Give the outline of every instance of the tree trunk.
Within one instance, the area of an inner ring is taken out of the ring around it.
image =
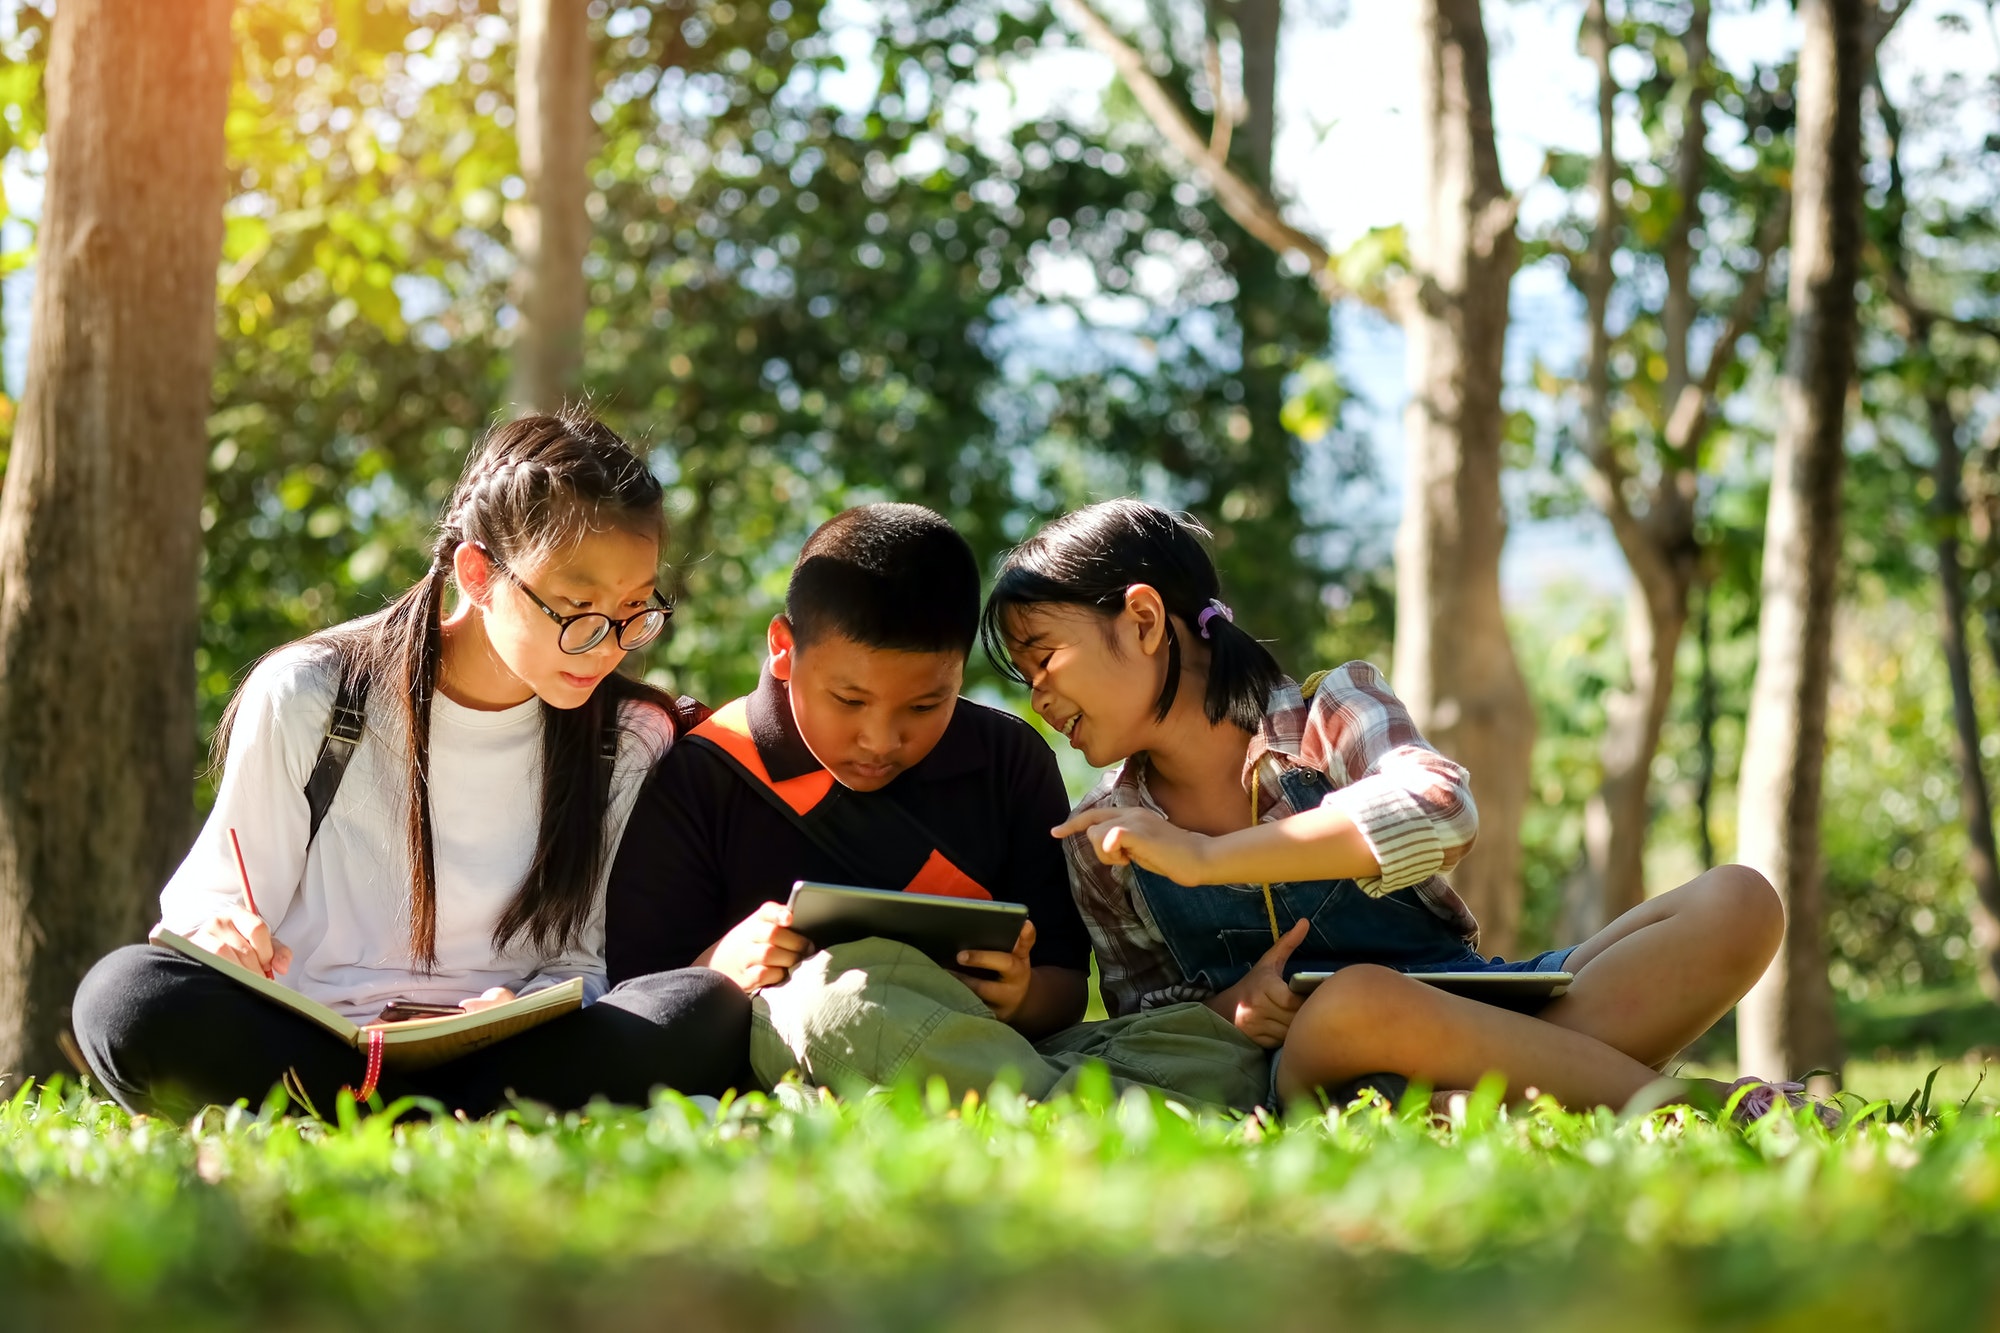
[[[1284,425],[1285,383],[1296,357],[1286,335],[1296,324],[1296,302],[1314,299],[1280,271],[1280,254],[1250,235],[1231,245],[1228,266],[1237,287],[1233,310],[1240,334],[1243,434],[1222,444],[1223,456],[1210,476],[1209,509],[1216,520],[1218,565],[1240,611],[1268,637],[1279,660],[1300,678],[1317,665],[1310,658],[1316,631],[1325,621],[1324,611],[1311,586],[1301,590],[1296,545],[1304,525],[1292,488],[1298,469],[1299,445]],[[1243,64],[1241,120],[1229,137],[1228,163],[1263,193],[1271,191],[1275,134],[1277,53],[1282,21],[1282,0],[1238,0],[1226,10],[1235,27]],[[1323,308],[1315,321],[1325,328]]]
[[[516,412],[554,411],[581,389],[581,350],[587,299],[583,267],[590,236],[586,204],[591,137],[592,71],[586,0],[520,0],[516,103],[518,141],[525,192],[522,203],[508,214],[519,265],[512,393]]]
[[[1935,548],[1940,580],[1941,637],[1951,682],[1954,708],[1954,756],[1959,772],[1960,798],[1967,830],[1967,869],[1976,891],[1970,908],[1972,944],[1980,962],[1979,983],[1989,998],[2000,998],[2000,850],[1996,849],[1991,799],[1982,766],[1980,722],[1971,678],[1970,659],[1965,626],[1967,611],[1957,525],[1963,516],[1962,460],[1956,437],[1957,424],[1941,389],[1933,386],[1926,391],[1927,409],[1935,449],[1933,505],[1938,528]]]
[[[1502,364],[1511,278],[1519,256],[1512,205],[1502,183],[1493,137],[1487,44],[1477,0],[1427,0],[1422,6],[1421,129],[1428,180],[1425,209],[1410,241],[1414,282],[1402,316],[1412,397],[1405,417],[1407,485],[1397,548],[1396,687],[1432,743],[1468,768],[1481,814],[1481,837],[1452,880],[1482,922],[1488,951],[1510,952],[1516,945],[1520,911],[1520,823],[1527,801],[1535,718],[1501,610],[1499,563],[1506,530],[1501,491]]]
[[[1703,580],[1697,618],[1698,671],[1696,709],[1697,740],[1696,749],[1698,766],[1695,805],[1697,842],[1700,862],[1704,867],[1716,864],[1712,824],[1712,810],[1716,772],[1716,726],[1719,719],[1718,691],[1713,658],[1713,610],[1714,582],[1711,578]]]
[[[223,124],[231,67],[230,0],[63,0],[55,16],[48,71],[49,153],[24,400],[0,503],[0,1079],[58,1069],[58,1042],[81,974],[109,948],[138,939],[155,913],[151,899],[187,846],[197,745],[194,658],[203,494],[225,176]]]
[[[1698,308],[1691,279],[1694,255],[1693,232],[1703,222],[1699,204],[1710,166],[1706,143],[1705,110],[1709,95],[1707,72],[1709,15],[1709,0],[1694,0],[1681,40],[1687,67],[1680,142],[1676,155],[1675,182],[1680,202],[1661,250],[1666,287],[1660,313],[1665,366],[1660,401],[1670,413],[1691,381],[1689,345]],[[1682,464],[1692,468],[1695,459],[1688,457]]]
[[[1610,522],[1633,575],[1626,616],[1627,683],[1608,695],[1606,730],[1600,746],[1601,784],[1585,807],[1586,892],[1565,897],[1563,939],[1584,939],[1645,899],[1644,855],[1651,814],[1651,769],[1675,685],[1678,646],[1686,624],[1698,553],[1695,530],[1698,454],[1707,419],[1707,391],[1695,385],[1688,348],[1698,308],[1692,287],[1693,231],[1700,221],[1700,199],[1709,164],[1705,138],[1709,5],[1696,0],[1681,38],[1687,59],[1687,92],[1675,172],[1680,202],[1661,249],[1665,286],[1661,309],[1664,372],[1660,383],[1663,447],[1643,516],[1634,513],[1626,493],[1628,475],[1611,435],[1608,313],[1617,240],[1613,136],[1616,87],[1612,74],[1610,30],[1605,0],[1590,0],[1584,30],[1598,74],[1599,151],[1592,182],[1599,222],[1584,286],[1591,333],[1586,381],[1588,449],[1595,472],[1592,494]],[[1725,361],[1735,340],[1723,338],[1710,353],[1710,380]]]
[[[1565,939],[1584,939],[1645,899],[1644,854],[1649,824],[1651,769],[1675,686],[1678,647],[1686,626],[1691,579],[1676,568],[1654,584],[1636,580],[1628,592],[1625,641],[1630,684],[1607,695],[1605,733],[1600,746],[1602,784],[1586,804],[1584,831],[1586,852],[1598,882],[1595,918],[1573,923]]]
[[[1804,36],[1799,63],[1789,305],[1791,320],[1764,546],[1758,652],[1739,786],[1739,858],[1768,876],[1787,905],[1787,934],[1778,958],[1739,1008],[1739,1052],[1744,1070],[1771,1077],[1812,1067],[1838,1069],[1844,1058],[1827,972],[1819,834],[1831,641],[1837,591],[1846,400],[1854,375],[1861,223],[1861,97],[1873,7],[1862,0],[1801,0]]]

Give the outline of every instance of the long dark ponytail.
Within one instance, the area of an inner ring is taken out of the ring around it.
[[[440,522],[429,569],[420,581],[378,614],[322,632],[307,641],[329,647],[346,685],[360,684],[397,713],[406,734],[407,851],[410,870],[409,943],[412,959],[425,970],[435,967],[437,915],[435,846],[429,802],[430,720],[442,663],[441,625],[457,546],[476,542],[502,562],[516,567],[568,547],[590,531],[614,527],[664,534],[661,485],[617,433],[578,409],[527,417],[496,427],[470,459]],[[615,671],[605,678],[582,706],[564,711],[542,703],[541,809],[535,855],[523,882],[497,923],[493,943],[499,951],[523,935],[547,955],[576,943],[588,919],[607,852],[603,830],[621,713],[624,701],[641,698],[673,710],[671,697]],[[217,735],[217,753],[224,752],[236,705],[233,701]]]
[[[982,616],[981,635],[988,657],[1003,675],[1022,680],[1007,650],[1007,613],[1041,603],[1089,606],[1108,618],[1123,609],[1128,588],[1140,583],[1154,588],[1171,616],[1166,625],[1167,671],[1156,705],[1156,717],[1165,720],[1177,696],[1182,675],[1182,651],[1176,621],[1208,640],[1209,656],[1203,711],[1210,724],[1228,721],[1253,732],[1260,725],[1272,691],[1284,677],[1281,667],[1262,643],[1235,625],[1222,601],[1219,576],[1203,542],[1211,535],[1192,518],[1127,498],[1092,505],[1054,520],[1005,556]]]

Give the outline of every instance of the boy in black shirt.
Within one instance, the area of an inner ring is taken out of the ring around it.
[[[1054,754],[1022,718],[957,697],[979,616],[979,572],[970,548],[942,517],[915,505],[880,504],[845,511],[812,534],[792,575],[784,613],[769,626],[769,658],[753,694],[725,705],[669,751],[651,775],[628,824],[610,877],[605,928],[611,982],[675,967],[710,966],[753,994],[752,1066],[766,1087],[789,1071],[840,1088],[941,1074],[956,1092],[985,1086],[1008,1068],[1032,1097],[1051,1094],[1088,1058],[1128,1081],[1170,1086],[1188,1099],[1250,1105],[1264,1093],[1262,1063],[1193,1014],[1083,1025],[1089,946],[1052,830],[1069,812]],[[819,951],[792,928],[785,900],[796,879],[1024,902],[1030,915],[1012,952],[968,952],[955,973],[901,944],[872,939]],[[1219,1038],[1190,1076],[1178,1076],[1192,1037]]]

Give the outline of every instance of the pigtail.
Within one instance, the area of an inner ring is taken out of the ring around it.
[[[413,960],[426,971],[435,966],[437,910],[435,839],[430,813],[429,758],[432,703],[441,671],[444,597],[459,534],[447,528],[434,549],[432,563],[424,578],[386,611],[377,635],[377,648],[387,676],[399,685],[394,706],[400,708],[406,737],[405,783],[407,795],[406,841],[411,877],[409,908],[410,949]]]
[[[1215,725],[1226,720],[1253,733],[1261,723],[1271,695],[1283,678],[1283,670],[1265,645],[1237,626],[1224,608],[1221,613],[1208,615],[1204,629],[1211,646],[1203,710],[1209,722]],[[1222,606],[1217,600],[1207,610]]]

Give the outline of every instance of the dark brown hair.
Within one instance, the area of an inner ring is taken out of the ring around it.
[[[867,648],[909,652],[969,654],[978,631],[980,578],[978,563],[968,543],[944,517],[925,507],[904,503],[875,503],[848,509],[820,526],[806,541],[787,586],[786,614],[801,648],[831,636],[844,637]]]
[[[1267,648],[1220,610],[1220,578],[1204,544],[1210,533],[1195,520],[1134,499],[1114,499],[1076,510],[1055,520],[1005,556],[982,615],[981,632],[989,658],[1001,675],[1026,684],[1008,653],[1007,616],[1010,611],[1035,605],[1066,604],[1088,607],[1107,619],[1120,613],[1129,587],[1143,583],[1156,590],[1171,618],[1166,625],[1167,668],[1154,713],[1164,722],[1179,691],[1183,657],[1175,620],[1194,630],[1213,603],[1218,608],[1201,636],[1210,643],[1203,712],[1210,724],[1228,721],[1253,732],[1259,727],[1271,693],[1283,678],[1283,671]]]
[[[426,970],[436,965],[436,872],[428,773],[431,708],[441,669],[441,625],[456,548],[474,542],[513,568],[567,549],[589,533],[612,527],[664,534],[661,486],[635,453],[610,429],[582,410],[559,413],[526,417],[494,428],[470,459],[439,524],[429,570],[423,579],[381,612],[312,636],[308,641],[330,648],[345,684],[365,683],[371,698],[396,711],[406,734],[407,845],[411,877],[409,941],[412,958]],[[604,827],[612,765],[600,757],[614,752],[622,703],[639,698],[673,709],[671,697],[615,671],[577,708],[565,710],[542,703],[541,813],[534,857],[521,886],[495,927],[496,951],[524,935],[547,954],[558,953],[580,939],[606,859]],[[225,753],[236,704],[233,700],[217,733],[217,754]]]

